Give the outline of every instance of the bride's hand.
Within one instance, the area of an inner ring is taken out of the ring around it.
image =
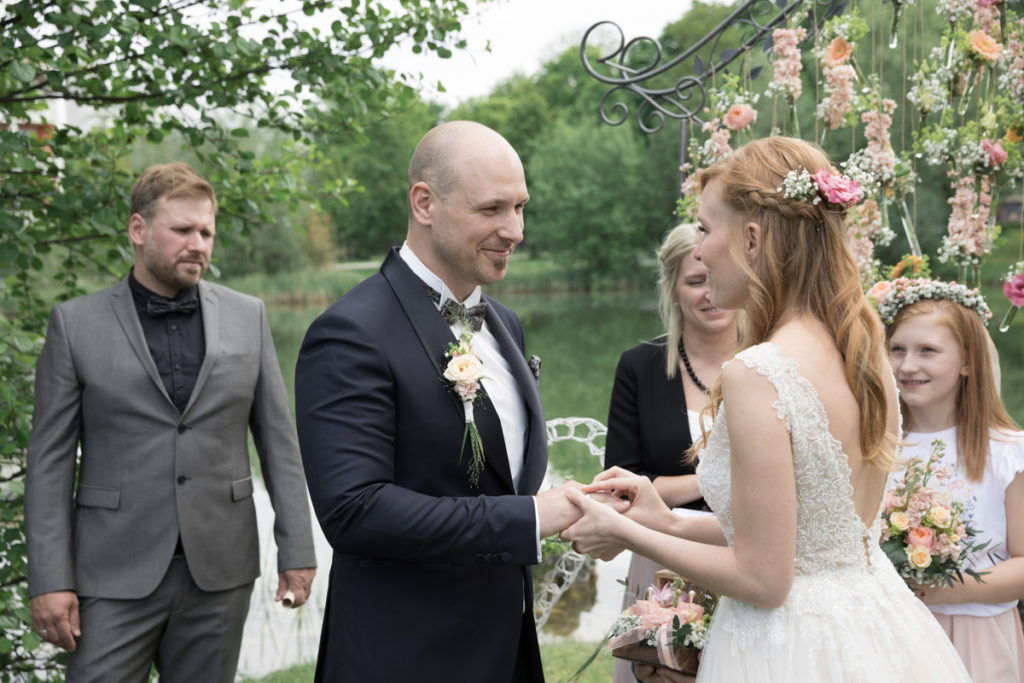
[[[622,526],[629,523],[616,509],[614,505],[603,504],[582,493],[582,489],[574,489],[566,492],[567,499],[579,508],[582,515],[579,520],[564,530],[560,535],[561,540],[572,542],[573,549],[581,553],[585,553],[602,560],[611,560],[621,552],[626,546],[619,540]]]
[[[584,486],[581,490],[586,493],[601,493],[620,498],[624,495],[629,501],[630,505],[624,514],[631,519],[650,528],[658,528],[657,521],[671,512],[658,493],[650,479],[630,472],[618,467],[612,467],[596,476],[591,484]]]

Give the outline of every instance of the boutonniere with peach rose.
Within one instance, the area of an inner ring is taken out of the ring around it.
[[[970,525],[969,514],[973,499],[953,499],[949,494],[951,489],[962,488],[962,481],[954,478],[954,470],[941,462],[945,449],[944,441],[937,439],[932,442],[929,460],[913,459],[908,462],[906,470],[886,496],[883,509],[881,547],[902,577],[908,581],[927,586],[951,586],[954,580],[962,582],[964,573],[980,581],[984,572],[978,572],[965,565],[970,553],[982,551],[989,542],[979,543],[977,530]]]
[[[462,403],[464,410],[465,426],[462,442],[459,450],[460,458],[468,438],[471,446],[471,455],[468,470],[470,484],[474,487],[478,486],[480,473],[484,470],[485,459],[481,437],[474,420],[474,404],[480,395],[483,372],[483,364],[472,344],[472,334],[467,331],[462,334],[457,341],[449,344],[445,354],[445,367],[443,376]]]

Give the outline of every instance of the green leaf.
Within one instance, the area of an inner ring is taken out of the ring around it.
[[[16,61],[12,61],[8,66],[7,71],[14,79],[23,83],[30,83],[36,74],[36,69],[29,64]]]
[[[22,636],[21,643],[25,650],[31,652],[37,649],[41,645],[42,641],[40,637],[33,631],[28,631]]]

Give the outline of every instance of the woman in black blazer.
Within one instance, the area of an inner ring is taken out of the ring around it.
[[[649,477],[668,506],[707,510],[697,488],[694,466],[683,463],[684,455],[693,441],[701,439],[700,413],[707,404],[707,390],[717,379],[722,364],[734,355],[738,341],[738,312],[715,308],[708,299],[707,269],[692,256],[699,236],[695,224],[680,224],[667,234],[658,252],[658,297],[665,334],[623,352],[618,363],[611,397],[605,455],[605,467],[618,466]],[[624,608],[646,592],[660,566],[636,554],[631,560]],[[616,659],[614,683],[630,683],[635,680],[628,662]]]

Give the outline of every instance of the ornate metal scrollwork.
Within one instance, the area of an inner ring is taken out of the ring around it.
[[[848,0],[746,0],[715,28],[680,54],[662,63],[665,54],[658,40],[647,37],[637,37],[627,41],[621,28],[612,21],[598,21],[586,31],[581,42],[580,54],[583,65],[589,75],[608,86],[599,103],[599,112],[603,122],[617,127],[631,117],[631,100],[640,100],[634,107],[637,126],[645,133],[656,133],[662,129],[667,118],[680,120],[681,161],[686,157],[687,122],[703,123],[701,112],[708,98],[708,81],[715,74],[733,69],[740,77],[756,78],[761,67],[748,68],[749,60],[738,59],[760,44],[764,51],[771,51],[773,30],[786,24],[803,9],[812,24],[820,24],[844,10]],[[599,44],[597,32],[603,27],[613,29],[618,35],[618,46],[609,52]],[[723,36],[738,31],[739,38],[735,45],[722,45]],[[674,74],[687,70],[667,87],[651,84],[657,80],[664,82]],[[601,55],[595,60],[588,51]]]

